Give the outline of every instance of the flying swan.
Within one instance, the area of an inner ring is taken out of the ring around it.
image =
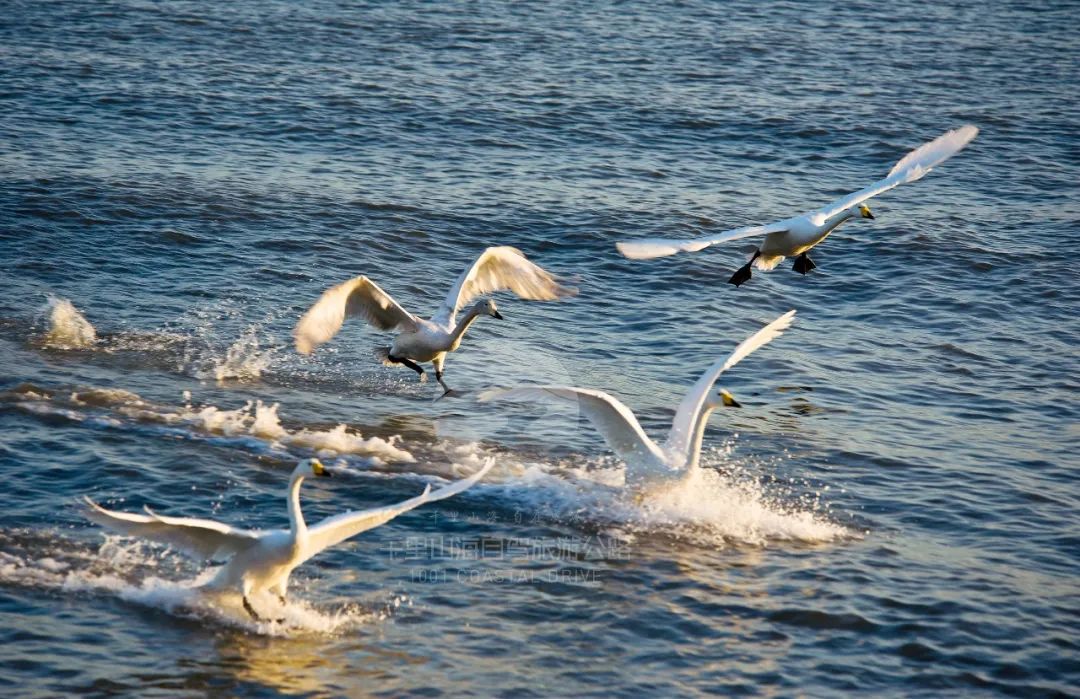
[[[423,504],[443,499],[464,491],[483,478],[495,462],[491,459],[474,475],[432,492],[429,484],[419,496],[394,505],[360,511],[351,511],[327,518],[309,528],[304,521],[299,502],[300,487],[305,478],[332,475],[319,460],[314,458],[301,461],[291,475],[287,498],[290,529],[242,530],[213,520],[162,516],[146,508],[146,515],[107,510],[86,497],[88,519],[121,534],[145,538],[174,548],[199,561],[212,561],[228,558],[215,577],[202,587],[209,591],[238,590],[242,595],[244,609],[257,621],[268,621],[257,614],[250,601],[250,596],[266,592],[275,593],[284,607],[289,577],[294,569],[315,555],[364,531],[371,529]]]
[[[705,427],[711,412],[721,406],[740,407],[732,395],[722,388],[714,397],[709,392],[720,375],[757,349],[774,339],[790,326],[795,314],[793,310],[776,319],[744,341],[727,357],[711,365],[686,394],[679,406],[666,442],[659,446],[646,435],[631,410],[614,397],[602,391],[562,386],[529,386],[485,391],[477,398],[482,402],[501,399],[520,399],[529,400],[540,397],[553,397],[569,401],[577,401],[582,412],[603,436],[609,446],[626,465],[626,486],[641,493],[677,483],[697,468]]]
[[[681,252],[694,252],[719,243],[757,236],[765,236],[764,241],[747,263],[733,274],[728,283],[739,286],[751,278],[751,265],[761,270],[771,270],[786,257],[796,257],[793,269],[804,275],[816,267],[807,254],[808,250],[824,240],[837,226],[852,218],[875,218],[865,202],[870,198],[905,183],[919,180],[932,169],[957,153],[980,133],[976,126],[966,125],[946,133],[913,151],[897,162],[886,178],[813,211],[771,224],[743,227],[696,239],[683,240],[654,238],[615,243],[618,249],[626,258],[645,259],[666,256]]]
[[[477,296],[507,289],[527,300],[554,300],[576,295],[577,289],[560,285],[554,276],[530,261],[517,248],[504,247],[488,247],[470,267],[463,272],[433,317],[428,321],[411,314],[366,276],[358,276],[326,291],[299,321],[294,331],[295,347],[302,354],[310,354],[314,348],[334,337],[342,326],[345,318],[360,316],[380,330],[392,330],[398,333],[391,346],[377,349],[377,356],[386,364],[402,364],[417,372],[422,382],[428,378],[418,363],[429,362],[434,366],[436,378],[447,395],[452,392],[442,378],[446,354],[456,350],[469,326],[481,315],[503,319],[492,299],[483,299],[471,306],[459,322],[456,317],[458,312]]]

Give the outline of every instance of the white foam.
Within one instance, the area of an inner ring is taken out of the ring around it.
[[[256,401],[254,418],[249,429],[252,434],[268,439],[280,439],[288,436],[288,431],[281,426],[277,413],[279,403],[268,406],[261,401]]]
[[[42,339],[41,344],[46,347],[57,349],[83,349],[93,346],[97,340],[97,335],[95,329],[69,300],[49,294],[46,311],[49,315],[49,329]]]
[[[279,404],[268,405],[258,400],[253,405],[250,401],[241,408],[233,411],[224,411],[213,407],[203,408],[196,415],[206,429],[231,434],[247,434],[276,442],[284,446],[300,447],[315,450],[322,458],[330,458],[341,454],[366,456],[380,463],[384,460],[394,462],[414,462],[414,458],[409,452],[397,446],[401,438],[393,435],[386,439],[379,437],[365,437],[342,423],[329,430],[302,429],[291,433],[281,425],[278,415]]]
[[[279,439],[288,445],[306,447],[316,450],[321,457],[327,458],[341,454],[362,454],[370,456],[380,461],[384,459],[399,462],[415,462],[414,457],[407,451],[398,447],[399,437],[392,436],[385,440],[379,437],[364,438],[358,433],[350,433],[346,425],[340,424],[333,429],[324,431],[312,430],[303,430]]]
[[[174,409],[144,401],[138,394],[120,389],[93,388],[72,392],[66,399],[29,390],[14,392],[15,405],[28,412],[46,415],[60,415],[81,423],[91,418],[97,424],[116,426],[123,425],[114,415],[144,423],[156,423],[180,428],[195,433],[245,440],[255,449],[285,450],[296,448],[313,450],[322,458],[345,456],[365,457],[368,465],[382,465],[389,462],[412,463],[416,461],[413,455],[401,446],[401,436],[365,436],[343,423],[326,430],[303,428],[291,432],[282,425],[278,414],[279,403],[268,405],[260,400],[248,401],[239,408],[225,409],[211,405],[194,407],[189,403]],[[101,417],[86,408],[104,408],[112,411],[112,415]]]
[[[282,426],[278,414],[279,404],[267,405],[261,401],[248,401],[243,407],[233,410],[224,410],[214,406],[207,406],[196,410],[189,407],[177,414],[177,419],[194,423],[209,432],[229,436],[250,435],[284,447],[297,447],[314,450],[324,459],[340,455],[355,455],[368,457],[376,464],[387,462],[414,462],[414,457],[409,452],[399,447],[400,437],[392,436],[385,439],[375,436],[366,438],[342,423],[328,430],[304,429],[292,432]]]

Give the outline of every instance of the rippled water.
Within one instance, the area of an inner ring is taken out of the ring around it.
[[[1077,304],[1076,252],[1080,159],[1075,7],[1028,9],[1025,4],[821,3],[260,3],[16,2],[0,21],[0,352],[0,462],[8,501],[0,526],[0,695],[571,695],[836,694],[933,695],[967,692],[1062,696],[1078,691],[1078,661]],[[720,411],[706,434],[706,471],[685,489],[642,504],[620,493],[621,467],[577,412],[554,406],[431,402],[438,390],[371,359],[386,337],[356,323],[311,359],[290,352],[289,329],[321,289],[356,274],[368,273],[410,310],[430,314],[458,272],[488,244],[514,244],[551,271],[577,278],[581,296],[558,304],[498,298],[506,322],[481,319],[447,364],[447,381],[460,390],[538,381],[604,388],[634,407],[647,431],[661,437],[683,392],[706,365],[770,318],[797,307],[796,326],[723,378],[744,409]],[[304,565],[295,575],[286,625],[261,625],[192,591],[206,573],[169,551],[103,535],[81,516],[77,496],[260,527],[284,524],[283,490],[294,461],[318,450],[345,476],[303,489],[308,518],[411,497],[428,481],[467,475],[491,454],[498,466],[484,483],[459,497],[414,511]],[[878,179],[910,148],[965,122],[983,129],[971,147],[921,181],[874,200],[875,221],[847,224],[815,252],[818,269],[805,278],[784,266],[737,289],[725,283],[750,244],[640,263],[616,256],[616,239],[692,235],[791,216]]]

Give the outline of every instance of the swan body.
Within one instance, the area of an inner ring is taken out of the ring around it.
[[[460,276],[431,320],[423,319],[407,311],[368,277],[359,276],[327,290],[299,321],[293,332],[297,351],[308,355],[319,345],[332,339],[341,328],[346,317],[362,317],[378,329],[398,332],[391,346],[377,351],[377,356],[386,364],[403,364],[417,372],[421,380],[426,380],[426,375],[418,363],[432,363],[438,381],[446,392],[451,393],[442,377],[446,354],[457,350],[466,331],[480,315],[502,319],[494,300],[482,299],[469,305],[475,297],[507,289],[527,300],[553,300],[573,296],[578,290],[560,284],[554,276],[530,261],[517,249],[505,246],[488,248]],[[464,314],[459,321],[456,315],[467,306]]]
[[[486,391],[478,397],[481,402],[502,399],[530,400],[545,397],[577,402],[582,412],[604,437],[608,445],[625,464],[627,487],[638,492],[646,492],[677,483],[698,467],[705,427],[712,411],[721,406],[740,407],[730,393],[722,389],[713,395],[710,391],[720,375],[757,349],[779,336],[790,326],[796,312],[792,310],[778,318],[745,340],[729,355],[708,368],[686,394],[679,406],[666,441],[659,445],[647,436],[632,411],[616,398],[602,391],[564,386],[527,386]]]
[[[823,207],[792,218],[765,225],[743,227],[700,238],[684,240],[655,238],[615,243],[618,249],[626,258],[645,259],[666,256],[681,252],[695,252],[716,244],[751,237],[763,237],[763,241],[746,265],[736,272],[729,281],[737,286],[751,278],[751,264],[763,270],[771,270],[786,257],[796,257],[795,270],[804,275],[816,266],[805,253],[821,242],[840,225],[854,218],[874,218],[866,201],[875,196],[903,184],[916,181],[961,150],[980,132],[976,126],[965,125],[919,147],[898,161],[886,177],[863,189],[841,198]]]
[[[211,591],[240,591],[245,609],[256,621],[263,621],[252,606],[249,597],[269,592],[275,594],[284,606],[290,573],[297,567],[318,553],[364,531],[371,529],[423,504],[443,499],[464,491],[480,480],[494,464],[492,459],[476,474],[433,492],[429,484],[419,496],[394,505],[359,511],[351,511],[327,518],[308,528],[300,509],[299,490],[305,478],[332,475],[317,458],[299,462],[291,475],[287,498],[290,529],[262,530],[241,530],[215,520],[164,516],[147,509],[145,514],[111,511],[100,506],[87,497],[87,519],[121,534],[143,538],[173,547],[199,561],[227,560],[204,588]]]

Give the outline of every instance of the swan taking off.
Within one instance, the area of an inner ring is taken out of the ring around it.
[[[744,341],[727,357],[711,365],[690,389],[679,406],[666,442],[659,446],[646,435],[631,410],[614,397],[601,391],[563,386],[528,386],[506,389],[495,389],[484,392],[477,398],[483,402],[499,399],[533,399],[539,397],[554,397],[569,401],[577,401],[582,412],[594,425],[617,456],[626,463],[626,485],[640,493],[679,482],[697,468],[706,423],[711,412],[721,406],[740,407],[731,394],[722,388],[715,396],[709,392],[720,375],[754,351],[777,337],[790,326],[795,314],[793,310],[776,319]]]
[[[645,259],[670,255],[680,252],[694,252],[719,243],[757,236],[765,236],[764,241],[745,265],[734,273],[728,282],[738,286],[751,278],[751,264],[762,270],[771,270],[786,257],[797,256],[793,269],[803,275],[816,267],[807,255],[807,251],[822,241],[839,225],[852,218],[875,218],[865,202],[872,197],[905,183],[919,180],[932,169],[957,153],[976,137],[979,131],[976,126],[966,125],[946,133],[913,151],[897,162],[886,178],[811,212],[775,223],[734,229],[701,238],[684,240],[654,238],[615,243],[618,249],[626,258]]]
[[[305,478],[332,475],[317,458],[299,462],[291,475],[287,499],[290,528],[273,530],[241,530],[213,520],[161,516],[146,508],[146,515],[110,511],[85,498],[90,507],[86,514],[89,519],[121,534],[140,537],[173,547],[200,561],[229,559],[204,588],[211,591],[238,590],[242,595],[244,608],[257,621],[264,621],[252,607],[249,596],[265,592],[274,593],[284,607],[289,577],[293,569],[323,550],[380,525],[423,504],[443,499],[464,491],[480,480],[495,463],[491,458],[476,474],[433,492],[428,485],[421,495],[397,504],[368,510],[347,512],[327,518],[308,529],[301,512],[299,500],[300,485]]]
[[[452,392],[443,380],[443,366],[446,354],[457,349],[466,330],[481,315],[503,319],[492,299],[483,299],[470,306],[461,319],[457,320],[457,313],[476,297],[496,291],[509,290],[527,300],[554,300],[576,295],[577,289],[560,285],[554,276],[530,261],[517,248],[505,247],[488,247],[471,266],[463,272],[433,317],[428,321],[411,314],[366,276],[358,276],[326,291],[299,321],[294,331],[295,346],[298,352],[308,355],[317,346],[331,339],[341,328],[346,317],[360,316],[380,330],[392,330],[398,333],[391,347],[378,349],[378,357],[388,364],[400,363],[417,372],[423,382],[427,377],[419,363],[432,362],[436,377],[446,394]]]

